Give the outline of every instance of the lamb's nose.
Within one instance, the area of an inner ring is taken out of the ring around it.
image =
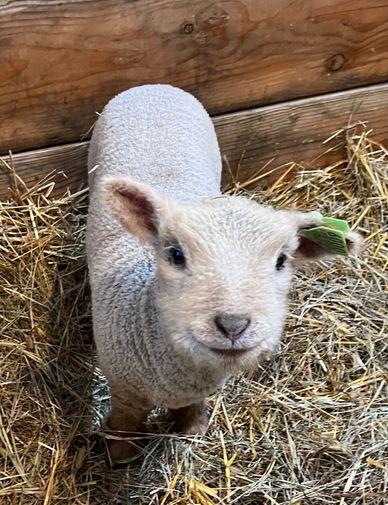
[[[249,325],[251,321],[248,317],[240,314],[220,314],[215,317],[214,321],[217,327],[226,337],[233,341],[237,340],[243,333]]]

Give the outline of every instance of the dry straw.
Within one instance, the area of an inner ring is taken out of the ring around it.
[[[98,426],[109,401],[106,385],[95,366],[90,317],[90,305],[84,254],[84,235],[87,198],[85,191],[56,200],[49,196],[53,186],[47,180],[28,190],[10,165],[16,185],[8,203],[1,203],[0,274],[1,317],[0,362],[0,501],[1,505],[116,504],[231,504],[308,505],[323,504],[352,505],[388,503],[388,408],[387,385],[387,246],[388,152],[363,133],[348,138],[348,160],[322,170],[302,170],[289,180],[281,178],[269,189],[249,194],[278,206],[317,209],[327,215],[345,218],[366,237],[366,249],[361,259],[329,261],[301,272],[296,279],[283,343],[278,353],[270,360],[261,364],[252,376],[239,376],[211,399],[212,413],[209,435],[199,440],[151,434],[140,466],[113,471],[106,467],[100,448]],[[255,180],[235,185],[232,191],[253,189]],[[158,431],[161,421],[156,412],[149,430]],[[335,142],[346,132],[337,132]]]

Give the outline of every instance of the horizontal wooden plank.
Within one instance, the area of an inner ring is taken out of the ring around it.
[[[152,82],[170,83],[187,89],[200,99],[212,115],[333,91],[353,88],[368,84],[388,81],[388,1],[378,0],[218,0],[136,0],[14,0],[0,3],[0,154],[10,149],[17,151],[78,141],[93,123],[96,115],[113,95],[134,85]]]
[[[332,132],[347,126],[349,122],[363,121],[374,130],[373,137],[388,146],[388,83],[360,89],[263,107],[248,111],[228,114],[214,118],[214,122],[225,162],[223,177],[224,188],[230,183],[229,168],[233,174],[238,173],[238,181],[244,182],[253,176],[290,162],[304,162],[306,166],[320,167],[345,157],[344,148],[325,152],[329,147],[322,144]],[[62,194],[68,186],[73,189],[79,189],[86,179],[86,165],[88,142],[82,142],[63,146],[17,154],[13,158],[19,175],[30,185],[36,182],[44,175],[56,171],[56,194]],[[6,187],[10,184],[10,176],[4,169],[0,169],[0,197],[6,197]],[[285,166],[260,182],[269,183],[283,173],[289,166]]]
[[[11,169],[13,167],[26,186],[31,188],[45,179],[49,182],[55,182],[55,189],[53,194],[60,196],[64,194],[69,187],[73,192],[85,187],[85,182],[87,178],[87,152],[89,141],[75,143],[14,154],[12,155],[12,159],[8,156],[4,156],[0,158],[0,199],[5,198],[8,194],[8,189],[13,183],[13,177]]]
[[[268,106],[248,111],[225,115],[216,120],[217,133],[222,151],[226,155],[229,165],[234,173],[238,172],[238,180],[242,182],[250,179],[257,173],[259,174],[284,165],[288,165],[270,175],[261,182],[270,184],[289,168],[290,163],[302,164],[307,168],[324,167],[346,158],[345,133],[328,145],[323,143],[335,132],[361,122],[373,131],[373,138],[388,147],[388,83],[353,90],[325,95]],[[229,184],[228,172],[224,171],[223,185]]]

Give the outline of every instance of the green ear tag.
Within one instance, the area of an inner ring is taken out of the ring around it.
[[[317,227],[302,230],[301,235],[306,238],[317,244],[331,254],[342,255],[347,256],[349,253],[345,237],[346,233],[350,231],[350,227],[346,221],[327,217],[323,217],[322,222],[323,224]],[[317,217],[322,217],[317,211],[316,213]]]

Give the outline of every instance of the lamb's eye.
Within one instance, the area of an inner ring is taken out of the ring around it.
[[[286,254],[282,253],[281,253],[277,259],[276,265],[276,269],[279,270],[283,269],[285,265],[287,258]]]
[[[177,246],[173,247],[170,247],[168,253],[168,261],[172,264],[178,267],[183,268],[184,268],[185,264],[185,257],[183,252],[181,248]]]

